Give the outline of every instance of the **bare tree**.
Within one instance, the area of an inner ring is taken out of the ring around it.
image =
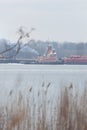
[[[31,32],[35,30],[35,28],[31,28],[29,32],[25,32],[23,28],[24,27],[20,27],[18,31],[19,37],[16,44],[9,48],[6,48],[4,51],[0,52],[0,54],[1,54],[3,58],[15,58],[20,51],[25,45],[21,46],[22,42],[20,41],[24,38],[30,38],[30,36]],[[4,56],[2,55],[13,50],[14,49],[16,49],[16,53],[10,56]]]

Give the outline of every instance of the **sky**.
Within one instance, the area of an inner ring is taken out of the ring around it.
[[[0,0],[0,39],[4,38],[9,40],[12,41],[16,41],[18,36],[17,31],[18,30],[20,26],[22,26],[26,27],[27,30],[30,30],[31,27],[35,28],[35,31],[32,32],[31,35],[30,39],[41,40],[45,41],[46,40],[62,42],[68,41],[71,42],[87,42],[87,0]]]

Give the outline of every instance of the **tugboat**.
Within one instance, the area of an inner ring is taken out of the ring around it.
[[[49,44],[47,50],[46,54],[45,54],[42,56],[38,56],[37,61],[38,64],[63,64],[63,60],[62,59],[58,59],[57,56],[55,49],[50,45]]]

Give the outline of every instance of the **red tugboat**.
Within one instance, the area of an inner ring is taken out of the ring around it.
[[[50,45],[48,45],[48,48],[46,54],[42,56],[39,56],[37,59],[37,63],[42,64],[63,64],[63,62],[60,58],[60,61],[57,57],[57,55],[55,49]]]
[[[87,56],[74,55],[69,57],[64,58],[64,64],[87,64]]]

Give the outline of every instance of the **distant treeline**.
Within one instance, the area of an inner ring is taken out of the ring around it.
[[[17,56],[17,58],[35,58],[39,55],[44,55],[46,53],[47,47],[49,44],[53,46],[56,49],[57,55],[59,58],[68,56],[73,55],[87,55],[87,43],[82,43],[66,42],[62,43],[51,41],[39,41],[31,40],[27,43],[26,43],[24,47],[22,47],[24,44],[21,44],[21,50],[19,52]],[[11,43],[8,41],[4,39],[1,39],[0,42],[0,52],[1,52],[6,49],[9,48],[15,44],[17,43]],[[15,53],[16,49],[16,48],[2,55],[9,55],[9,56],[13,54],[11,53]]]
[[[57,56],[61,58],[62,57],[64,57],[72,55],[82,55],[80,56],[85,55],[87,55],[87,43],[81,43],[67,42],[61,43],[57,42],[53,42],[45,41],[46,42],[41,41],[37,41],[37,42],[33,40],[31,41],[30,42],[30,47],[33,48],[38,51],[40,55],[42,55],[46,52],[48,44],[50,44],[56,49],[57,55]]]

